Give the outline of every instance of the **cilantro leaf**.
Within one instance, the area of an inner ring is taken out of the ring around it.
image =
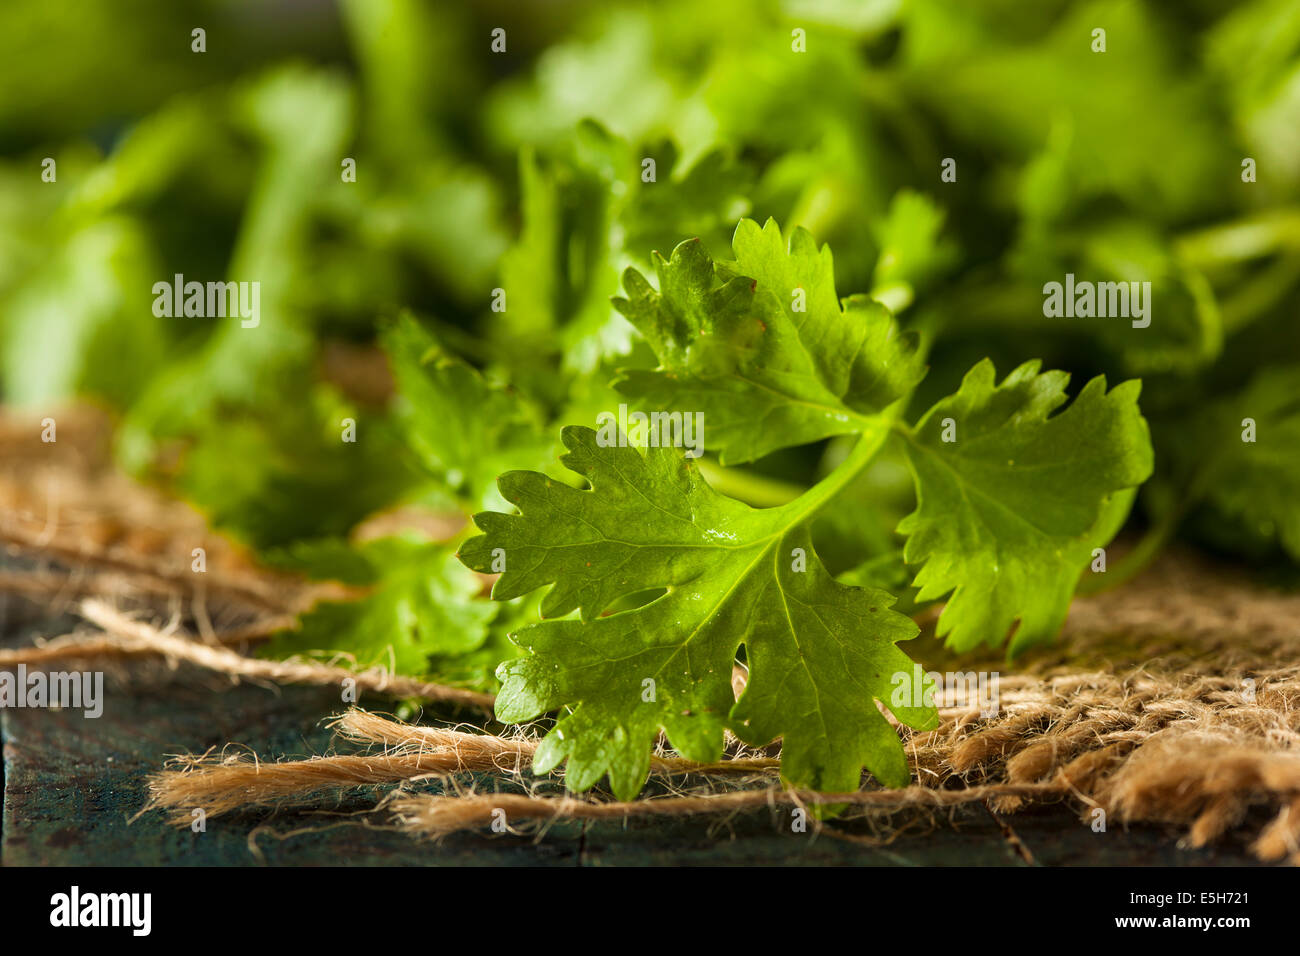
[[[151,380],[126,414],[116,441],[118,459],[130,472],[140,473],[154,463],[163,440],[192,435],[236,407],[265,418],[268,404],[294,395],[309,367],[315,344],[309,319],[298,307],[294,293],[307,234],[333,163],[346,139],[352,105],[350,87],[334,73],[284,66],[232,94],[229,109],[233,119],[257,141],[262,155],[257,181],[248,198],[242,228],[228,267],[230,280],[259,282],[259,314],[257,327],[244,328],[242,319],[220,319],[200,349],[180,354]]]
[[[487,638],[489,624],[499,608],[478,597],[481,580],[458,563],[447,545],[411,537],[392,537],[373,540],[341,552],[339,543],[324,542],[298,545],[288,557],[307,570],[369,588],[369,593],[355,601],[323,601],[301,616],[297,630],[279,632],[264,650],[272,657],[340,650],[356,656],[359,666],[390,665],[401,674],[424,675],[430,673],[430,658],[435,655],[454,657],[478,650]]]
[[[429,672],[440,682],[493,694],[500,690],[500,683],[495,674],[503,662],[513,660],[527,653],[510,638],[522,626],[537,620],[540,593],[535,594],[499,605],[496,616],[491,619],[484,642],[474,650],[446,654],[434,653],[429,659]],[[486,599],[480,597],[479,604],[487,604]]]
[[[794,229],[788,245],[772,219],[762,229],[752,220],[741,220],[732,242],[736,261],[715,264],[697,240],[680,243],[668,261],[657,255],[658,291],[634,268],[623,274],[628,297],[614,304],[644,335],[661,362],[659,370],[627,370],[616,384],[619,390],[656,408],[703,412],[708,444],[724,464],[752,460],[779,449],[868,428],[873,415],[909,393],[924,374],[915,336],[901,333],[886,308],[864,296],[851,296],[841,305],[834,287],[830,248],[818,247],[807,230]]]
[[[656,161],[657,181],[646,183],[639,174],[630,176],[630,197],[621,210],[620,218],[624,231],[622,244],[629,255],[641,260],[653,250],[671,250],[683,235],[700,237],[708,249],[727,249],[735,222],[751,210],[752,170],[720,150],[710,151],[689,167],[684,164],[678,147],[671,139],[646,147],[646,157]],[[645,167],[633,165],[637,174]]]
[[[135,398],[149,376],[163,364],[166,331],[150,309],[148,291],[158,267],[143,228],[127,216],[96,220],[62,239],[5,303],[6,319],[0,323],[0,375],[6,399],[20,405],[48,402],[76,392],[95,394],[124,403]]]
[[[1253,538],[1280,543],[1296,562],[1300,562],[1300,398],[1295,385],[1300,379],[1300,366],[1276,366],[1261,370],[1238,397],[1211,409],[1193,425],[1198,435],[1214,436],[1205,473],[1199,483],[1212,507],[1236,520],[1238,534],[1242,528]],[[1253,440],[1244,440],[1248,418],[1253,425]]]
[[[872,296],[888,305],[897,302],[896,311],[912,302],[918,288],[952,266],[957,256],[957,249],[952,241],[939,238],[946,214],[926,195],[909,190],[900,190],[895,196],[886,215],[875,223],[872,230],[881,250],[874,269]]]
[[[549,458],[552,442],[541,434],[539,415],[515,392],[492,384],[474,368],[442,349],[431,335],[409,316],[404,316],[381,334],[399,390],[399,418],[408,444],[427,471],[467,499],[488,506],[499,506],[493,483],[508,459],[539,464]]]
[[[382,416],[366,416],[330,386],[303,382],[295,400],[285,396],[259,410],[205,422],[185,444],[170,485],[207,514],[210,522],[257,548],[280,547],[296,540],[346,534],[359,520],[392,503],[412,488],[420,478],[391,422]],[[354,422],[354,440],[343,441],[344,422]]]
[[[634,146],[589,119],[574,128],[570,148],[538,154],[525,148],[520,158],[521,233],[501,260],[501,284],[508,297],[509,307],[490,318],[495,347],[513,363],[515,377],[536,375],[538,359],[560,351],[565,374],[590,374],[601,362],[626,357],[633,347],[633,330],[611,305],[624,267],[643,262],[652,249],[667,248],[682,235],[697,235],[724,248],[737,217],[748,211],[747,187],[750,175],[747,168],[715,150],[685,168],[672,141]],[[655,163],[653,176],[645,178],[650,162]]]
[[[1102,525],[1112,535],[1117,529],[1109,499],[1149,478],[1153,462],[1147,426],[1136,405],[1141,383],[1130,380],[1107,392],[1104,377],[1093,378],[1067,409],[1052,415],[1066,400],[1067,373],[1051,371],[1040,374],[1038,361],[1025,363],[996,385],[993,364],[985,359],[966,375],[958,392],[936,403],[908,435],[905,447],[917,484],[918,508],[899,524],[899,532],[909,536],[903,555],[908,563],[923,565],[914,577],[920,600],[931,600],[952,592],[937,629],[957,651],[1002,643],[1014,622],[1020,622],[1009,650],[1013,653],[1053,637],[1063,623],[1074,588],[1093,548],[1107,543],[1096,539]]]
[[[759,511],[713,491],[690,461],[674,450],[602,447],[592,429],[570,426],[562,432],[565,466],[588,480],[591,489],[581,491],[533,472],[509,472],[500,479],[502,494],[521,508],[522,514],[482,513],[474,519],[485,533],[464,543],[459,556],[469,567],[486,572],[504,558],[504,571],[492,590],[494,599],[510,599],[551,584],[540,606],[544,618],[579,612],[579,617],[545,621],[521,630],[514,639],[530,654],[501,666],[497,716],[504,721],[523,721],[555,709],[569,708],[537,753],[535,768],[542,773],[568,759],[567,785],[579,792],[607,774],[615,794],[630,799],[646,779],[652,745],[660,731],[686,757],[707,762],[721,757],[724,727],[754,745],[783,736],[783,775],[790,784],[831,791],[856,789],[863,765],[887,785],[902,785],[910,775],[900,743],[875,701],[890,699],[893,674],[911,673],[912,661],[894,645],[918,633],[911,620],[889,609],[894,599],[884,591],[840,586],[820,565],[804,525],[839,486],[831,478],[786,506]],[[738,702],[730,686],[733,663],[742,643],[752,675]],[[932,727],[937,717],[925,707],[897,707],[894,716],[913,727]],[[605,614],[620,598],[667,589],[641,607]],[[888,430],[882,425],[854,451],[859,461],[878,448]]]

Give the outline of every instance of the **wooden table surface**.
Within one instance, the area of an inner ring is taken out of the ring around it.
[[[1253,863],[1242,838],[1205,850],[1179,849],[1176,830],[1155,826],[1114,827],[1097,834],[1067,807],[1046,807],[998,819],[983,806],[970,806],[882,845],[869,842],[865,822],[837,822],[819,832],[791,833],[788,811],[760,811],[725,821],[694,819],[560,824],[540,838],[473,832],[457,834],[436,843],[418,842],[402,833],[372,826],[382,818],[366,813],[383,791],[357,792],[318,802],[313,810],[246,813],[208,819],[206,832],[173,829],[156,810],[136,817],[145,802],[145,778],[173,754],[198,753],[237,742],[266,759],[324,754],[335,744],[323,718],[342,710],[336,690],[238,685],[186,666],[172,672],[160,667],[133,668],[130,680],[106,678],[104,715],[90,720],[80,710],[0,709],[0,740],[3,744],[3,813],[0,819],[0,863],[7,865],[712,865],[1106,865],[1239,865]],[[57,634],[66,623],[44,620],[0,597],[0,645],[28,644],[35,634]],[[391,709],[393,702],[370,696],[359,703],[377,710]],[[491,789],[497,782],[479,778],[479,789]]]

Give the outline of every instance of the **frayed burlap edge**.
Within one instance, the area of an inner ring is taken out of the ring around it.
[[[177,823],[189,821],[184,809],[208,801],[222,810],[310,803],[324,791],[354,785],[358,766],[366,767],[364,783],[401,783],[433,776],[445,783],[441,796],[399,786],[377,808],[412,835],[434,838],[507,820],[511,832],[562,820],[734,814],[768,807],[830,804],[865,813],[892,815],[981,802],[1002,815],[1045,803],[1065,803],[1090,824],[1100,810],[1108,824],[1161,823],[1184,827],[1186,844],[1197,848],[1247,824],[1254,808],[1271,814],[1271,820],[1251,835],[1253,852],[1263,861],[1300,861],[1300,597],[1272,593],[1186,557],[1158,568],[1142,586],[1078,601],[1062,643],[1018,664],[1015,674],[996,656],[952,664],[966,672],[999,670],[999,712],[985,717],[974,707],[941,707],[939,728],[922,734],[901,728],[915,783],[899,790],[878,789],[867,778],[855,794],[815,794],[782,789],[771,755],[742,754],[735,766],[698,766],[661,751],[651,773],[675,779],[665,795],[625,802],[535,791],[523,794],[474,792],[461,774],[477,770],[531,786],[528,766],[537,741],[525,731],[511,738],[402,724],[353,710],[336,722],[342,740],[378,751],[265,765],[249,758],[192,758],[152,779],[151,807],[170,809]],[[943,659],[934,645],[916,656]],[[1099,662],[1086,669],[1072,661]]]

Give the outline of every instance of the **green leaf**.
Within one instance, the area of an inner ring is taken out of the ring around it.
[[[591,117],[620,136],[640,140],[660,127],[660,118],[677,105],[672,84],[662,77],[655,61],[650,14],[614,9],[601,23],[597,39],[590,43],[575,39],[548,47],[534,74],[524,83],[502,85],[489,104],[487,123],[499,139],[512,146],[560,140],[571,135],[575,125]]]
[[[895,732],[875,704],[892,696],[894,674],[911,673],[912,661],[894,645],[918,633],[911,620],[889,609],[894,599],[884,591],[841,586],[822,568],[806,531],[806,521],[839,487],[832,478],[789,505],[760,511],[712,491],[692,463],[674,450],[602,447],[592,429],[570,426],[563,431],[566,467],[587,479],[591,489],[582,491],[533,472],[510,472],[500,479],[502,494],[521,508],[522,514],[482,513],[474,519],[485,534],[464,543],[459,556],[471,568],[491,571],[497,558],[507,562],[492,597],[507,600],[552,584],[540,607],[544,618],[579,612],[579,618],[545,621],[520,631],[515,638],[529,655],[501,667],[497,717],[513,722],[568,708],[538,752],[534,768],[543,773],[567,759],[566,781],[572,790],[586,790],[607,773],[615,794],[630,799],[646,779],[652,747],[661,729],[680,754],[704,762],[721,757],[724,727],[754,745],[783,737],[782,774],[788,783],[828,791],[856,790],[863,765],[889,786],[906,784],[909,769]],[[749,684],[738,702],[732,697],[732,668],[742,644],[750,670]],[[897,707],[894,716],[913,727],[933,727],[935,714],[925,707]],[[637,608],[605,614],[618,600],[666,588],[665,592]],[[855,455],[869,457],[886,435],[881,424]]]
[[[902,596],[895,605],[895,609],[910,616],[919,613],[920,609],[915,599],[916,593],[911,586],[912,574],[908,571],[901,548],[878,554],[839,574],[836,579],[843,584],[861,587],[877,588]]]
[[[1046,142],[1052,124],[1065,116],[1075,131],[1065,155],[1075,196],[1113,195],[1150,217],[1191,216],[1221,201],[1204,186],[1232,162],[1233,139],[1220,118],[1224,108],[1206,90],[1205,79],[1190,68],[1203,54],[1184,56],[1184,32],[1150,5],[1111,1],[1042,9],[1033,14],[1007,4],[975,9],[959,0],[937,0],[909,6],[904,28],[909,50],[901,81],[914,95],[913,103],[938,115],[945,135],[1003,157],[1028,154]],[[1104,24],[1112,48],[1105,55],[1091,52],[1091,30]],[[1179,142],[1177,153],[1158,160],[1165,143]],[[1233,59],[1233,73],[1243,70],[1243,58]]]
[[[1208,30],[1203,38],[1205,62],[1220,81],[1246,154],[1258,159],[1260,165],[1275,171],[1280,181],[1285,180],[1293,191],[1300,180],[1300,137],[1295,119],[1300,97],[1300,8],[1286,0],[1257,0],[1235,5]]]
[[[1238,534],[1243,528],[1250,537],[1280,543],[1296,562],[1300,562],[1300,397],[1297,393],[1300,365],[1271,367],[1258,373],[1241,395],[1199,417],[1190,427],[1206,442],[1201,451],[1210,458],[1204,482],[1207,498],[1216,509],[1234,519]],[[1248,418],[1254,424],[1254,441],[1244,441]]]
[[[1076,235],[1058,229],[1058,239],[1081,247],[1081,258],[1064,270],[1091,277],[1093,281],[1150,282],[1150,288],[1144,293],[1150,326],[1139,328],[1121,319],[1076,319],[1075,325],[1090,323],[1085,332],[1119,356],[1123,368],[1135,375],[1193,371],[1216,360],[1222,350],[1224,333],[1218,305],[1205,277],[1179,257],[1150,227],[1135,221],[1107,221]]]
[[[392,423],[379,415],[365,416],[328,386],[302,383],[302,391],[265,406],[258,415],[247,412],[205,422],[185,447],[173,487],[206,514],[213,525],[228,531],[257,548],[279,547],[294,541],[346,534],[357,522],[397,500],[420,480]],[[353,421],[354,440],[343,441],[346,420]]]
[[[496,616],[490,621],[484,642],[475,650],[453,654],[433,654],[429,661],[430,673],[441,682],[489,693],[496,694],[501,686],[495,673],[503,663],[523,656],[526,652],[510,638],[523,625],[537,621],[541,593],[535,594],[499,605]]]
[[[537,154],[525,148],[520,158],[521,230],[517,241],[501,259],[501,284],[508,298],[508,308],[490,318],[495,347],[513,362],[515,379],[537,375],[539,359],[560,351],[565,374],[589,375],[601,362],[626,357],[633,347],[634,331],[611,305],[624,267],[647,262],[652,249],[668,249],[683,235],[697,235],[724,248],[736,219],[748,211],[749,171],[717,151],[705,155],[694,165],[685,169],[673,142],[660,142],[634,147],[591,120],[584,120],[571,132],[569,148]],[[654,176],[648,176],[647,162],[654,162]]]
[[[369,593],[356,601],[320,603],[301,617],[298,629],[280,632],[265,650],[269,656],[283,656],[321,652],[344,652],[355,656],[360,666],[391,665],[397,672],[415,675],[430,674],[430,658],[439,655],[455,658],[478,650],[487,638],[489,624],[499,609],[479,596],[481,580],[458,563],[447,545],[406,537],[375,539],[352,549],[352,558],[343,561],[337,541],[297,548],[293,558],[309,570],[371,585]]]
[[[351,125],[352,90],[341,76],[330,72],[291,66],[277,69],[233,91],[230,98],[230,113],[239,126],[255,138],[260,149],[259,171],[244,208],[241,229],[230,259],[228,279],[259,283],[259,314],[256,325],[245,327],[241,316],[215,319],[212,333],[198,351],[177,355],[148,385],[125,417],[116,442],[119,461],[131,472],[141,472],[154,462],[163,439],[189,436],[209,426],[234,407],[264,417],[267,405],[291,394],[311,365],[315,344],[308,316],[301,313],[295,293],[306,242],[321,193],[336,181],[334,169]]]
[[[1154,465],[1147,426],[1136,405],[1141,383],[1130,380],[1107,392],[1104,377],[1093,378],[1066,410],[1053,414],[1066,400],[1067,373],[1055,371],[1039,373],[1039,362],[1025,363],[996,385],[993,364],[985,359],[968,372],[958,392],[936,403],[908,436],[906,451],[918,486],[918,508],[900,523],[898,531],[909,536],[904,553],[907,563],[923,565],[914,577],[920,600],[932,600],[952,592],[937,629],[957,651],[985,644],[998,647],[1018,620],[1010,653],[1052,638],[1063,624],[1078,578],[1094,547],[1103,546],[1117,530],[1111,499],[1146,480]]]
[[[414,319],[405,316],[384,331],[381,337],[399,390],[399,419],[408,443],[427,471],[466,499],[485,506],[500,506],[493,483],[508,461],[540,464],[550,457],[553,444],[540,430],[539,416],[518,394],[489,382],[479,372],[446,351]]]
[[[645,260],[654,251],[671,250],[683,236],[699,236],[708,249],[725,250],[729,245],[735,222],[750,211],[750,194],[753,188],[752,171],[720,151],[709,152],[693,165],[684,169],[677,145],[670,140],[647,148],[646,153],[656,164],[656,180],[643,183],[643,166],[635,165],[630,181],[629,199],[620,212],[619,220],[623,228],[623,245],[627,253],[638,261]]]
[[[881,249],[873,274],[873,297],[889,305],[897,301],[896,309],[911,303],[917,289],[951,266],[957,257],[956,244],[939,236],[946,214],[928,196],[908,190],[900,190],[893,198],[887,215],[875,224],[872,230]]]
[[[379,574],[370,558],[362,551],[354,547],[344,539],[336,537],[323,537],[315,539],[296,541],[286,546],[264,550],[259,556],[259,562],[269,567],[300,573],[313,580],[331,580],[354,586],[370,586],[378,580]]]
[[[123,215],[97,220],[66,235],[4,304],[5,319],[0,320],[0,380],[5,398],[13,403],[31,405],[62,400],[72,394],[98,394],[122,406],[129,403],[162,363],[167,339],[162,322],[152,314],[149,290],[158,267],[142,225]]]
[[[571,148],[556,156],[539,157],[530,150],[520,152],[522,232],[501,260],[501,284],[508,297],[508,308],[492,315],[492,335],[518,368],[535,370],[539,358],[561,351],[565,372],[590,373],[603,358],[625,355],[631,347],[632,331],[610,306],[610,297],[616,292],[622,255],[614,238],[622,233],[616,223],[634,191],[631,148],[595,122],[583,121],[573,132]]]
[[[628,297],[614,303],[645,337],[662,363],[657,371],[628,370],[617,383],[619,390],[655,408],[704,413],[707,446],[725,463],[750,461],[776,450],[870,427],[871,417],[910,392],[924,374],[914,335],[901,334],[886,308],[862,295],[840,303],[834,285],[830,248],[818,248],[808,231],[795,229],[787,246],[778,226],[770,219],[762,229],[752,220],[741,220],[732,242],[736,261],[715,264],[697,240],[681,243],[667,260],[655,255],[659,290],[632,268],[623,275]]]

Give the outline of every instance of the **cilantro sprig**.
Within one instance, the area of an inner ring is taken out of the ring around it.
[[[841,303],[835,292],[830,252],[797,229],[786,244],[777,225],[740,222],[732,262],[714,262],[691,240],[657,263],[659,289],[633,269],[624,274],[629,297],[615,303],[643,333],[661,362],[655,370],[624,373],[619,388],[656,410],[703,411],[714,449],[738,462],[832,435],[858,435],[854,450],[829,475],[786,505],[757,510],[716,492],[680,450],[602,443],[590,427],[564,428],[562,463],[588,483],[581,489],[535,472],[508,472],[498,481],[501,494],[519,513],[484,512],[474,517],[482,533],[460,547],[461,561],[481,572],[500,571],[492,597],[506,601],[546,587],[539,621],[513,636],[527,654],[502,666],[498,718],[516,722],[562,711],[534,764],[542,772],[568,760],[567,784],[581,792],[607,776],[617,796],[632,797],[647,777],[651,747],[661,731],[683,755],[706,762],[721,756],[725,729],[752,745],[783,738],[782,776],[789,784],[829,791],[855,789],[862,767],[890,786],[909,779],[901,744],[876,703],[886,704],[899,722],[923,730],[936,722],[932,707],[891,704],[897,674],[910,675],[912,662],[896,645],[917,635],[917,625],[892,609],[892,593],[838,583],[815,555],[808,524],[863,472],[887,441],[901,441],[916,481],[917,510],[899,525],[922,600],[952,594],[938,627],[956,649],[1002,644],[1017,623],[1012,653],[1054,636],[1093,548],[1108,543],[1153,465],[1136,381],[1109,390],[1098,376],[1065,409],[1067,376],[1026,362],[998,384],[991,361],[976,364],[956,393],[937,402],[912,428],[900,418],[907,399],[924,373],[915,345],[881,305],[857,296]],[[750,670],[745,692],[734,698],[730,674],[740,654]]]

